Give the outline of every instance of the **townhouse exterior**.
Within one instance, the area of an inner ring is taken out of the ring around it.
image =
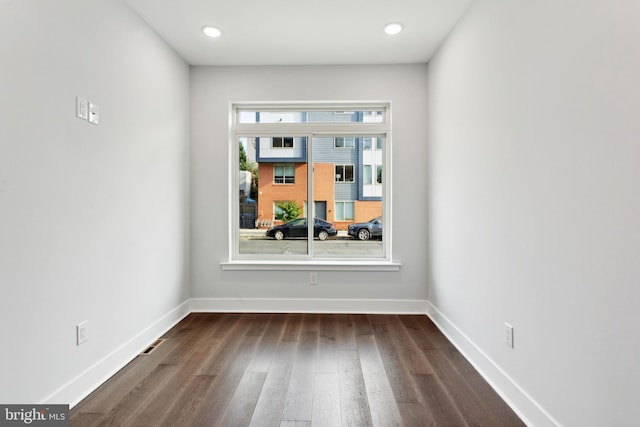
[[[383,138],[370,136],[331,136],[315,137],[310,145],[307,137],[283,136],[250,138],[250,145],[255,151],[258,168],[258,223],[278,223],[276,217],[279,202],[295,201],[304,211],[304,216],[310,211],[307,198],[309,157],[307,150],[311,145],[313,152],[313,199],[315,216],[334,223],[338,229],[345,230],[350,223],[367,221],[382,214],[382,197]],[[301,112],[282,117],[261,117],[262,113],[256,113],[256,121],[274,122],[283,120],[297,122],[352,122],[368,120],[367,113],[357,112]]]

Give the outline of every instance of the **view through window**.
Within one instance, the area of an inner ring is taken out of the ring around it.
[[[232,179],[232,214],[231,257],[235,259],[283,260],[296,259],[388,259],[390,255],[390,231],[384,220],[390,212],[388,187],[390,149],[389,106],[385,104],[360,105],[347,111],[339,106],[328,108],[324,105],[261,107],[239,105],[233,106],[231,135],[232,153],[232,168],[237,176]]]

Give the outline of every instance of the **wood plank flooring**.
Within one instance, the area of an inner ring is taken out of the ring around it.
[[[475,426],[508,427],[524,425],[519,419],[426,316],[394,315],[249,314],[192,313],[164,336],[165,341],[149,354],[139,356],[71,410],[72,427],[99,426],[272,426],[276,427],[343,426]]]

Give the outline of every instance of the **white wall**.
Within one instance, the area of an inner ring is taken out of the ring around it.
[[[429,294],[433,314],[481,368],[486,371],[533,425],[598,426],[636,426],[640,415],[638,396],[640,348],[637,329],[640,324],[640,199],[638,189],[640,178],[640,97],[639,2],[630,1],[541,1],[477,0],[430,64],[429,69],[429,219],[431,275]],[[505,321],[515,326],[515,350],[503,345],[502,325]]]
[[[390,302],[388,306],[400,307],[406,301],[426,301],[426,268],[424,261],[427,255],[426,216],[426,185],[422,179],[417,183],[424,186],[416,191],[416,177],[425,173],[426,145],[426,65],[394,66],[256,67],[194,67],[191,72],[192,162],[192,297],[211,299],[228,298],[235,302],[262,298],[279,300],[291,298],[309,300],[309,305],[297,305],[298,309],[313,308],[316,299],[344,300],[351,299],[371,299]],[[228,261],[228,188],[229,176],[228,110],[230,101],[311,101],[315,100],[391,100],[393,110],[393,248],[394,260],[403,263],[400,272],[319,272],[319,286],[310,286],[308,272],[253,272],[221,271],[220,262]],[[224,301],[219,305],[207,305],[223,309],[231,307]],[[324,307],[336,310],[338,306],[329,304]]]
[[[131,12],[117,1],[83,0],[19,0],[2,2],[0,13],[0,214],[1,358],[0,403],[74,402],[127,359],[145,341],[182,314],[173,311],[188,299],[188,155],[189,67]],[[75,118],[75,97],[80,95],[100,105],[100,126]],[[75,324],[89,321],[89,341],[76,347]]]

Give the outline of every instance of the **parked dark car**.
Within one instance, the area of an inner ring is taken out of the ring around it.
[[[266,236],[281,240],[285,238],[306,238],[308,231],[306,218],[298,218],[281,225],[271,227],[266,231]],[[334,225],[322,219],[315,218],[314,223],[314,237],[323,240],[337,235],[337,230]]]
[[[361,223],[355,223],[348,226],[348,235],[359,239],[360,240],[368,240],[371,238],[382,238],[383,220],[382,216],[374,218],[367,222]]]

